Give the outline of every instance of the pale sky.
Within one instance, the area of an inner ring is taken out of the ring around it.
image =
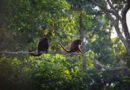
[[[130,33],[130,9],[127,14],[127,23],[129,30]]]

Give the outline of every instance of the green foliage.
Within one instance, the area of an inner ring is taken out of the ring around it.
[[[1,80],[0,85],[0,89],[5,90],[22,90],[29,89],[33,90],[32,81],[30,77],[29,76],[29,70],[26,70],[29,68],[25,67],[28,65],[24,64],[23,65],[23,60],[22,62],[17,58],[9,58],[3,55],[2,56],[0,59],[0,82]]]
[[[125,76],[127,77],[124,77],[122,82],[118,83],[120,82],[116,83],[116,84],[114,88],[116,90],[129,90],[130,81],[130,77],[129,76]]]
[[[87,57],[89,57],[93,58],[94,56],[94,52],[93,51],[89,51],[85,53],[86,58]]]
[[[33,78],[36,82],[36,84],[40,85],[39,88],[39,89],[43,88],[44,89],[59,89],[57,90],[62,89],[82,89],[84,87],[82,78],[84,75],[83,70],[82,72],[81,66],[82,62],[81,61],[79,57],[78,59],[79,55],[78,57],[77,55],[77,59],[73,57],[71,58],[72,57],[67,58],[63,55],[57,54],[54,56],[52,56],[48,54],[47,55],[43,55],[39,58],[32,58],[31,56],[31,60],[33,64],[32,75],[34,76],[32,76]],[[43,58],[45,59],[42,59]]]
[[[65,31],[63,26],[67,23],[70,21],[68,20],[64,22],[64,18],[62,21],[61,19],[66,17],[67,15],[67,10],[69,10],[70,6],[66,1],[60,0],[55,0],[57,1],[51,0],[39,0],[41,1],[35,0],[20,0],[19,3],[14,1],[10,3],[11,8],[12,6],[13,11],[11,11],[12,16],[13,20],[13,24],[10,26],[17,31],[17,35],[18,33],[22,38],[23,39],[22,42],[27,46],[23,48],[28,48],[33,45],[32,44],[33,42],[36,43],[38,42],[36,41],[42,37],[45,36],[49,38],[49,40],[54,39],[56,39],[59,34],[62,36],[64,31],[65,33],[69,33],[66,31]],[[54,47],[54,42],[50,42],[52,43],[52,47]],[[48,36],[52,36],[50,35],[54,36],[53,38]],[[36,47],[36,45],[32,46],[35,47]],[[60,25],[64,24],[62,26]],[[25,35],[24,36],[24,37],[21,36]],[[62,33],[58,33],[61,32],[62,32]],[[37,36],[37,39],[36,38]]]
[[[129,89],[129,83],[130,79],[126,72],[117,71],[117,72],[108,71],[98,66],[95,66],[93,60],[90,58],[94,58],[100,62],[110,67],[125,66],[129,66],[129,58],[123,45],[120,41],[115,43],[118,38],[111,38],[112,26],[110,22],[105,18],[102,12],[89,2],[89,0],[9,0],[8,5],[7,3],[8,8],[3,8],[1,3],[0,8],[1,6],[0,12],[3,13],[3,10],[7,10],[8,12],[0,15],[3,18],[0,18],[3,21],[0,28],[0,51],[7,50],[11,50],[13,51],[18,50],[22,51],[31,49],[35,47],[36,49],[38,41],[44,36],[49,39],[49,51],[59,51],[60,49],[57,44],[57,41],[62,41],[67,49],[70,45],[70,42],[75,39],[79,38],[80,36],[79,28],[81,27],[79,23],[79,18],[81,10],[83,13],[83,23],[85,27],[85,38],[84,36],[85,41],[86,51],[84,55],[74,55],[48,54],[44,54],[38,57],[35,57],[27,55],[11,55],[13,54],[5,55],[0,55],[0,89],[4,90],[44,90],[42,89],[49,90],[87,90],[110,90],[117,89],[115,90],[124,89]],[[83,72],[83,60],[87,60],[87,73]],[[121,4],[123,2],[118,0],[115,3]],[[101,0],[102,3],[105,0]],[[114,0],[111,1],[114,2]]]

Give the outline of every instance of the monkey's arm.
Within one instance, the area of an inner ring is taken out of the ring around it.
[[[81,45],[78,45],[78,48],[81,53],[83,52],[81,49]]]

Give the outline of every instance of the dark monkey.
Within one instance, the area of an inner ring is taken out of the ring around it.
[[[31,55],[35,56],[39,56],[43,53],[41,52],[48,52],[49,44],[48,43],[48,39],[43,37],[40,41],[38,45],[38,54],[35,54],[31,53]],[[31,51],[32,51],[32,50],[31,49]]]
[[[67,52],[69,53],[74,52],[82,52],[80,48],[82,45],[82,43],[81,39],[77,39],[73,41],[72,42],[70,48],[70,50],[68,50],[59,42],[58,42],[61,47]]]

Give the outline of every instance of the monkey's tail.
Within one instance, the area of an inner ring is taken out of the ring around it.
[[[58,43],[66,52],[70,53],[70,51],[65,48],[59,41]]]
[[[42,53],[35,54],[31,53],[32,56],[40,56]]]
[[[35,56],[39,56],[43,53],[38,52],[38,54],[30,53],[34,51],[33,50],[29,50],[30,54],[30,55]]]

